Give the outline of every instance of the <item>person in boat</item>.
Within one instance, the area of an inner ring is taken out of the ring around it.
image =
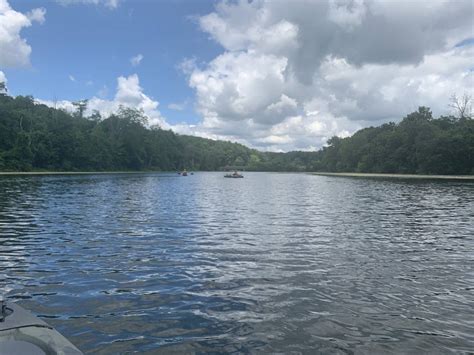
[[[235,176],[239,176],[239,174],[235,169],[232,175]]]

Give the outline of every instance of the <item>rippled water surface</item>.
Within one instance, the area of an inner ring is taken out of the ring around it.
[[[292,174],[247,173],[244,179],[224,179],[221,173],[198,173],[187,177],[170,174],[132,174],[64,176],[0,176],[0,287],[8,297],[45,319],[86,353],[116,353],[136,351],[144,353],[265,353],[432,353],[469,352],[474,348],[474,184],[466,182],[356,179]]]

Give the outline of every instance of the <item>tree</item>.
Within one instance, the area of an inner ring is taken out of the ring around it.
[[[8,91],[7,87],[6,86],[5,82],[0,82],[0,95],[6,95]]]
[[[11,97],[4,93],[0,98],[0,170],[25,170],[160,170],[170,171],[180,169],[221,170],[228,166],[234,166],[247,170],[274,171],[318,171],[448,174],[474,174],[474,120],[468,118],[467,109],[463,109],[459,120],[452,117],[433,118],[429,108],[421,107],[415,112],[409,114],[398,124],[392,123],[362,129],[347,138],[332,137],[321,151],[313,152],[298,151],[285,153],[262,152],[248,148],[240,144],[177,134],[171,131],[149,126],[146,115],[140,110],[122,107],[117,112],[106,117],[101,117],[96,113],[89,117],[84,117],[87,100],[78,101],[78,113],[72,115],[65,111],[37,103],[31,96],[21,96]],[[460,104],[470,102],[465,99]]]
[[[417,111],[413,112],[409,114],[403,119],[402,123],[405,122],[422,122],[431,121],[433,118],[430,108],[424,106],[420,106]]]
[[[95,121],[99,121],[103,118],[102,117],[99,111],[95,109],[94,109],[91,116],[90,115],[89,119]]]
[[[472,118],[472,96],[465,93],[462,97],[459,97],[455,94],[451,95],[449,107],[453,109],[458,119],[463,120]]]
[[[85,100],[81,100],[76,102],[71,103],[76,107],[76,112],[79,117],[83,119],[83,115],[87,107],[88,100],[87,99],[83,99]]]
[[[148,119],[143,109],[136,109],[120,105],[119,110],[118,108],[117,116],[121,118],[123,120],[125,120],[132,123],[138,124],[142,126],[146,126],[148,122]]]

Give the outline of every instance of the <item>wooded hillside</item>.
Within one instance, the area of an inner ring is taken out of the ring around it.
[[[155,127],[149,128],[146,124],[146,117],[139,111],[123,107],[117,113],[105,118],[96,113],[89,117],[84,117],[81,108],[74,114],[36,103],[32,97],[13,97],[0,93],[0,171],[29,171],[33,170],[76,171],[158,170],[162,171],[189,170],[222,170],[227,168],[268,171],[309,171],[450,174],[474,174],[474,123],[470,117],[442,117],[434,119],[429,108],[423,107],[408,115],[398,124],[388,123],[378,127],[365,128],[346,138],[333,137],[328,142],[328,146],[316,152],[267,153],[248,148],[240,144],[181,135]]]

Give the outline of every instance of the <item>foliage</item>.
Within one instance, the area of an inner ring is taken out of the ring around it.
[[[181,135],[156,127],[148,128],[145,113],[125,107],[104,119],[96,111],[89,117],[84,117],[86,101],[78,102],[78,112],[73,114],[36,103],[32,97],[24,96],[11,97],[5,93],[0,95],[0,171],[28,171],[32,170],[81,171],[158,170],[162,171],[191,170],[220,170],[227,169],[273,171],[324,171],[347,172],[419,173],[434,174],[474,174],[474,125],[472,119],[464,114],[461,118],[449,117],[433,118],[430,110],[424,107],[406,116],[399,124],[391,123],[363,129],[348,138],[333,137],[328,142],[328,146],[317,152],[300,152],[278,153],[262,152],[234,143]]]
[[[464,115],[458,118],[452,116],[433,119],[431,112],[427,107],[421,107],[416,111],[406,116],[399,124],[391,123],[385,124],[379,127],[372,127],[360,130],[351,137],[341,139],[336,137],[328,141],[328,147],[323,148],[319,170],[338,172],[398,173],[425,174],[474,174],[474,121]]]
[[[216,170],[231,166],[246,167],[251,160],[251,156],[262,154],[239,144],[212,140],[189,136],[183,136],[157,127],[147,128],[147,119],[142,111],[121,107],[117,113],[103,119],[96,111],[91,117],[83,117],[85,101],[81,101],[76,113],[72,114],[35,103],[32,97],[19,96],[14,98],[6,95],[0,95],[0,171],[59,170],[81,171],[86,170],[102,171],[111,170],[152,170],[171,171],[184,169],[203,170]]]

